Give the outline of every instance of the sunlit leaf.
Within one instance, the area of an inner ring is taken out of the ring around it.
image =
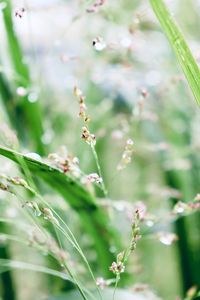
[[[174,19],[167,8],[163,0],[150,0],[153,9],[166,35],[178,59],[187,80],[198,104],[200,107],[200,71],[198,66],[179,28]]]

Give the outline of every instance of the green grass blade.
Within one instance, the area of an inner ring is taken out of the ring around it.
[[[47,164],[31,158],[7,148],[3,147],[0,147],[0,154],[14,161],[19,164],[23,160],[24,162],[31,172],[45,180],[49,185],[61,194],[68,203],[78,214],[86,232],[92,237],[98,256],[99,263],[106,275],[110,275],[108,267],[114,258],[113,254],[109,251],[111,244],[116,246],[120,250],[122,249],[116,233],[109,223],[109,219],[97,204],[91,194],[80,183],[58,169]]]
[[[71,281],[73,282],[69,277],[69,276],[64,273],[48,268],[42,266],[31,264],[25,262],[9,260],[10,259],[0,259],[0,273],[2,273],[6,271],[4,270],[15,269],[28,270],[33,271],[40,272],[52,275],[58,277],[62,279]]]
[[[4,267],[0,265],[0,281],[2,285],[0,291],[0,299],[2,295],[2,300],[15,300],[16,298],[15,289],[15,285],[13,279],[12,273],[10,269],[11,268],[9,268],[5,266]],[[7,244],[8,243],[0,243],[0,258],[3,260],[9,260],[10,258],[9,248]],[[2,230],[4,231],[6,227],[5,224],[0,223],[0,230]]]
[[[150,0],[151,5],[171,45],[178,59],[182,69],[189,84],[195,98],[200,107],[200,71],[198,66],[185,40],[181,32],[174,19],[167,8],[163,0]]]

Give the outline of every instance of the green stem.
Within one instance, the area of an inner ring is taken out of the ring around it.
[[[107,190],[106,190],[102,174],[100,165],[97,153],[94,146],[91,145],[92,152],[96,163],[99,174],[99,175],[102,179],[102,183],[101,183],[105,198],[107,195]]]

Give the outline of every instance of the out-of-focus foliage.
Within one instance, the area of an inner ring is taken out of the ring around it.
[[[88,265],[88,261],[96,279],[103,276],[107,280],[115,277],[109,268],[119,252],[128,247],[131,236],[131,227],[135,209],[142,209],[145,215],[141,222],[141,238],[137,243],[137,249],[130,255],[125,271],[121,276],[115,299],[128,296],[120,295],[120,288],[130,289],[121,293],[139,293],[136,299],[176,299],[179,295],[184,299],[187,289],[197,285],[197,290],[190,290],[190,299],[194,298],[200,286],[200,247],[198,199],[200,176],[200,155],[199,110],[176,58],[148,0],[108,0],[102,5],[94,6],[95,1],[32,0],[0,1],[0,154],[0,196],[0,263],[1,276],[0,283],[0,296],[4,300],[62,299],[62,295],[77,300],[82,291],[89,299],[95,287]],[[199,29],[200,0],[166,0],[166,4],[181,28],[198,65],[200,57]],[[96,149],[107,194],[103,190],[101,184],[88,182],[86,174],[99,173],[91,148],[81,137],[83,122],[79,115],[79,104],[74,94],[74,86],[78,86],[86,97],[84,101],[91,119],[89,126],[96,139]],[[69,174],[67,168],[58,160],[47,159],[48,153],[56,153],[69,159],[78,157],[79,174]],[[123,170],[117,170],[128,139],[133,139],[135,153],[131,156],[132,160]],[[65,262],[73,274],[72,282],[59,277],[69,276]],[[26,179],[30,189],[24,188],[18,177]],[[36,203],[42,215],[37,212]],[[94,299],[100,299],[97,292]],[[112,290],[106,288],[105,293]]]

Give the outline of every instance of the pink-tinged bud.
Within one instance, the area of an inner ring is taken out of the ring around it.
[[[82,91],[76,86],[74,88],[74,94],[77,98],[78,97],[82,95]]]
[[[121,262],[124,256],[125,250],[122,251],[122,252],[117,255],[117,263]]]
[[[173,233],[164,232],[160,232],[156,235],[159,237],[160,242],[164,244],[165,245],[169,246],[170,245],[176,241],[178,240],[178,236],[177,235]]]
[[[91,146],[95,146],[96,144],[96,139],[94,134],[91,134]]]
[[[96,7],[98,7],[100,4],[100,2],[95,2],[93,6]]]
[[[17,17],[22,18],[25,11],[25,9],[24,8],[20,8],[16,10],[15,13],[15,17]]]
[[[141,95],[145,98],[149,96],[147,95],[149,95],[147,90],[144,88],[141,89]]]
[[[87,109],[86,105],[83,103],[81,103],[80,106],[80,113],[85,112]]]
[[[17,88],[16,92],[19,97],[23,97],[27,95],[27,90],[23,87],[21,86]]]
[[[100,289],[104,290],[104,289],[112,283],[116,281],[112,279],[104,280],[104,278],[102,277],[100,277],[96,279],[96,285],[100,287]]]
[[[67,63],[69,60],[69,56],[65,55],[61,55],[60,58],[63,63]]]
[[[76,157],[74,157],[72,161],[73,163],[74,164],[79,164],[79,159]]]
[[[97,7],[93,6],[92,7],[88,7],[86,10],[86,12],[91,13],[97,12]]]
[[[114,274],[119,275],[124,272],[125,268],[124,264],[121,262],[118,263],[114,262],[113,262],[111,266],[110,268],[109,266],[109,270],[113,272]]]
[[[87,124],[88,124],[91,118],[89,117],[91,116],[86,116],[84,120],[84,123]]]
[[[133,145],[134,143],[132,139],[128,139],[127,141],[127,145]]]
[[[85,96],[81,96],[79,100],[80,105],[81,104],[85,102],[84,101],[86,97]]]
[[[198,288],[195,284],[195,286],[193,286],[188,290],[186,294],[188,298],[189,299],[193,299],[195,296],[195,299],[196,299],[195,295],[196,296],[198,289]]]
[[[200,201],[200,194],[198,193],[195,198],[194,200],[196,201]]]
[[[100,177],[99,176],[97,173],[92,173],[88,175],[87,178],[90,182],[102,183],[100,182],[102,182],[102,178]]]

